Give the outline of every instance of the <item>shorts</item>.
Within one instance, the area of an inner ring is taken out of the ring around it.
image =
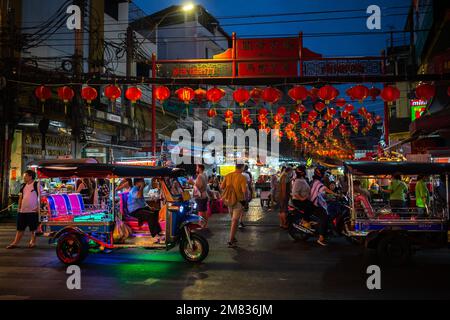
[[[207,211],[207,207],[208,199],[206,198],[204,199],[198,198],[196,199],[195,199],[197,206],[197,211],[200,212],[205,212]]]
[[[25,231],[26,228],[29,227],[29,230],[32,232],[37,230],[39,223],[39,217],[38,213],[34,212],[30,213],[18,213],[17,220],[17,231]]]
[[[243,211],[243,206],[241,202],[237,202],[234,206],[230,207],[228,207],[229,214],[230,214],[232,219],[239,219]]]

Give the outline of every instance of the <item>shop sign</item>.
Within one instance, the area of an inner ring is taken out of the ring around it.
[[[427,101],[419,99],[412,99],[410,100],[411,114],[411,121],[415,121],[417,119],[421,117],[426,110],[427,106]]]
[[[122,123],[122,121],[120,120],[122,120],[120,116],[113,114],[107,113],[106,116],[106,120],[111,121],[111,122]]]
[[[71,137],[66,135],[46,135],[46,152],[47,156],[56,158],[62,156],[66,155],[71,154]],[[39,157],[42,156],[42,135],[39,133],[25,133],[23,136],[23,147],[22,154],[25,156]]]
[[[170,63],[158,64],[156,65],[157,71],[157,77],[164,78],[198,78],[221,77],[232,77],[232,62],[212,62],[210,63]]]
[[[241,77],[251,77],[255,76],[260,77],[296,77],[298,73],[298,65],[297,61],[277,62],[252,62],[238,63],[238,75]]]

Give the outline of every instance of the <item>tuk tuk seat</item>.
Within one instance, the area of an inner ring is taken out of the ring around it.
[[[55,194],[53,195],[48,195],[47,197],[48,207],[52,218],[56,218],[69,215],[71,214],[69,210],[70,204],[68,201],[68,199],[61,194]]]

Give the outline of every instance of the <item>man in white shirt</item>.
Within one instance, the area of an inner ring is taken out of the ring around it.
[[[40,188],[37,181],[35,181],[36,173],[31,170],[26,170],[23,176],[24,181],[19,194],[19,207],[17,221],[17,232],[14,241],[6,249],[12,249],[17,248],[26,228],[29,227],[31,234],[31,239],[29,243],[29,248],[34,248],[36,245],[36,233],[39,223],[39,202]]]

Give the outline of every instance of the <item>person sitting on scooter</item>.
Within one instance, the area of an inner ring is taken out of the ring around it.
[[[303,219],[302,224],[306,227],[310,228],[310,216],[312,209],[311,203],[309,200],[310,192],[311,188],[305,178],[306,174],[306,168],[303,166],[298,166],[295,172],[296,177],[293,183],[292,190],[292,202],[295,207],[301,211],[302,211],[302,215]]]
[[[325,186],[322,181],[326,170],[322,168],[317,168],[314,170],[313,181],[311,186],[310,199],[313,205],[313,215],[319,219],[319,238],[317,241],[317,243],[323,246],[327,245],[325,238],[327,231],[328,218],[327,211],[327,204],[325,198],[325,193],[332,194],[336,194]]]

